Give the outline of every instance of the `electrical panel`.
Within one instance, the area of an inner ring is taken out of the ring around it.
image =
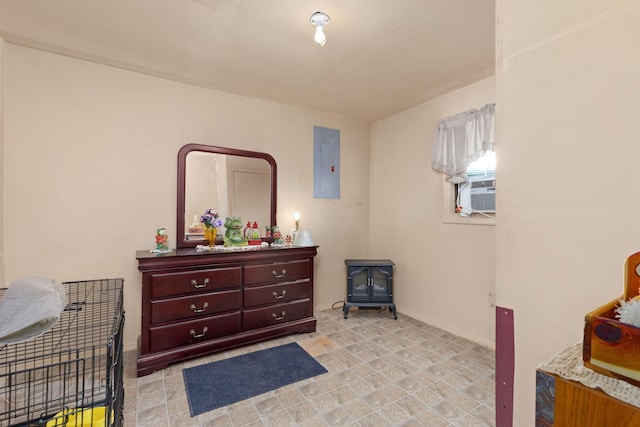
[[[318,126],[314,126],[314,198],[323,199],[340,199],[340,131],[335,129],[331,129]]]

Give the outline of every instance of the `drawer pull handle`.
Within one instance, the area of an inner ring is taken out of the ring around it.
[[[191,280],[191,284],[196,288],[201,288],[206,287],[209,282],[209,278],[205,278],[202,284],[199,284],[195,279]]]
[[[276,273],[276,270],[272,271],[272,275],[273,274],[275,278],[283,278],[285,276],[286,272],[285,268],[284,270],[283,268],[281,274]]]
[[[278,316],[274,313],[272,313],[272,316],[274,320],[279,321],[284,319],[286,312],[284,311],[282,311],[281,316]]]
[[[200,309],[197,309],[195,305],[196,304],[191,304],[189,308],[195,313],[201,313],[205,311],[208,306],[208,303],[206,302],[202,305],[204,306]]]
[[[274,299],[280,299],[284,298],[286,294],[286,290],[283,290],[281,295],[278,295],[275,291],[271,294],[276,298]]]
[[[196,334],[196,333],[192,328],[189,332],[190,335],[195,338],[200,338],[204,337],[207,331],[208,331],[208,327],[204,327],[201,334]]]

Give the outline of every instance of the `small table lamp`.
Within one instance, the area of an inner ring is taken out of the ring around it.
[[[309,230],[304,229],[300,229],[296,234],[296,236],[293,242],[293,246],[303,247],[308,246],[315,246],[313,239]]]
[[[315,246],[313,239],[309,230],[303,229],[300,228],[300,213],[296,212],[294,214],[295,226],[295,230],[292,230],[293,246],[303,247],[308,246]]]

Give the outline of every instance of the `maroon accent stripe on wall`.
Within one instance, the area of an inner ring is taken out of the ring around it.
[[[513,424],[513,406],[515,354],[514,345],[514,319],[513,310],[501,307],[496,307],[496,427],[511,427]]]

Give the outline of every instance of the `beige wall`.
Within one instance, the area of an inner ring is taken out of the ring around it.
[[[186,143],[201,143],[269,152],[278,162],[278,223],[284,231],[293,227],[293,212],[301,212],[301,225],[309,229],[320,248],[316,263],[316,309],[326,308],[345,297],[345,258],[368,256],[368,155],[369,127],[367,123],[223,93],[44,52],[7,44],[5,67],[5,131],[4,136],[5,200],[4,219],[7,230],[5,237],[6,280],[10,282],[26,275],[39,274],[63,281],[120,277],[125,278],[126,347],[134,347],[140,328],[140,280],[134,251],[153,247],[156,227],[166,226],[171,246],[175,245],[176,169],[178,149]],[[313,198],[313,125],[341,129],[341,200],[322,200]]]
[[[495,293],[495,227],[485,225],[453,224],[444,222],[444,177],[430,167],[432,146],[437,122],[442,118],[495,101],[495,80],[492,78],[449,94],[432,101],[374,123],[371,128],[370,177],[370,222],[371,244],[370,254],[372,258],[390,258],[396,263],[394,281],[394,296],[397,307],[403,313],[482,343],[494,345],[494,311],[489,302],[489,294]]]
[[[640,180],[640,129],[637,125],[638,101],[640,94],[640,25],[640,1],[595,1],[570,2],[510,0],[497,2],[497,34],[498,178],[499,186],[497,236],[497,296],[499,305],[514,309],[516,361],[514,426],[529,426],[534,424],[536,366],[567,346],[582,340],[584,314],[623,293],[623,260],[640,249],[640,203],[635,186]]]

